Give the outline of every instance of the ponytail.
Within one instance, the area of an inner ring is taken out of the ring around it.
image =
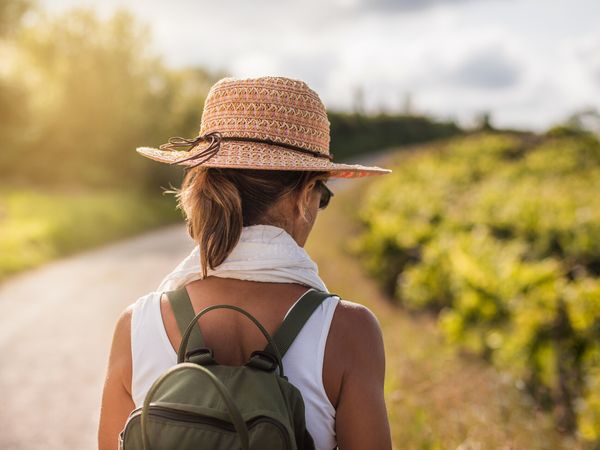
[[[199,246],[203,279],[207,276],[208,268],[213,270],[224,261],[238,243],[243,227],[256,224],[273,222],[274,218],[266,217],[267,209],[282,197],[291,193],[298,193],[304,185],[313,179],[323,175],[323,171],[296,171],[220,168],[198,166],[186,171],[180,190],[168,191],[174,193],[178,201],[178,208],[182,210],[186,218],[189,234]]]
[[[181,189],[176,195],[178,199],[180,209],[184,211],[188,225],[188,231],[200,249],[200,255],[203,278],[207,276],[208,266],[212,270],[223,262],[239,240],[243,226],[241,200],[238,188],[219,171],[211,170],[190,170],[185,175]]]

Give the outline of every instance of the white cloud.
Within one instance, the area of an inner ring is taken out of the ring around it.
[[[502,47],[498,45],[475,51],[458,66],[448,77],[449,81],[467,87],[489,89],[503,89],[515,85],[519,80],[521,69],[518,63],[512,60],[504,51]]]
[[[352,108],[355,91],[359,86],[364,91],[366,109],[401,108],[406,94],[410,92],[415,109],[442,117],[455,116],[465,122],[483,110],[491,110],[495,125],[544,128],[578,108],[600,102],[600,36],[597,31],[600,3],[596,0],[425,0],[351,0],[287,2],[272,0],[235,1],[225,0],[220,2],[185,0],[166,2],[143,0],[106,0],[100,3],[89,0],[42,0],[46,7],[58,10],[77,4],[98,5],[105,12],[124,5],[153,27],[156,45],[168,63],[177,66],[195,64],[228,71],[234,76],[277,74],[303,79],[318,92],[328,108]]]
[[[263,75],[264,73],[279,74],[281,70],[277,60],[266,53],[254,52],[248,52],[237,58],[231,65],[231,71],[240,77],[257,77]]]

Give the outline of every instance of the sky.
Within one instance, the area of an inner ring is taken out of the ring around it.
[[[541,131],[583,108],[600,108],[600,0],[224,0],[102,0],[39,0],[43,9],[58,13],[75,6],[90,6],[103,15],[110,15],[116,8],[126,8],[151,27],[153,46],[171,67],[199,65],[212,70],[221,70],[235,77],[274,75],[301,79],[317,92],[327,109],[399,112],[408,110],[442,120],[453,119],[464,125],[472,125],[482,112],[490,112],[492,125]]]

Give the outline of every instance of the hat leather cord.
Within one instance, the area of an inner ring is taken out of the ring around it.
[[[186,150],[189,151],[197,145],[202,140],[210,139],[210,143],[208,147],[202,151],[182,160],[177,160],[169,163],[170,165],[174,164],[178,164],[185,161],[194,160],[207,156],[207,157],[189,167],[194,167],[207,161],[219,152],[221,141],[229,140],[230,141],[242,141],[264,143],[274,145],[309,154],[316,157],[328,158],[331,162],[333,159],[333,154],[323,154],[316,151],[307,149],[289,144],[282,143],[267,139],[236,137],[223,137],[219,131],[215,131],[197,137],[193,139],[188,139],[180,137],[170,137],[168,143],[160,145],[160,150],[177,150],[183,147],[190,147]]]

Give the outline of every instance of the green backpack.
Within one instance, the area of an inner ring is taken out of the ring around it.
[[[132,411],[119,438],[119,450],[204,450],[232,449],[255,450],[310,450],[315,448],[313,440],[306,428],[304,402],[300,391],[285,378],[282,358],[310,316],[325,299],[335,294],[310,288],[297,302],[272,338],[265,329],[251,314],[241,308],[231,305],[216,305],[205,308],[195,316],[185,287],[167,292],[182,338],[178,353],[177,364],[164,372],[150,387],[142,406]],[[251,320],[261,331],[268,343],[265,349],[254,351],[246,364],[242,366],[219,365],[214,359],[212,350],[205,346],[197,320],[209,311],[222,308],[237,311]]]

